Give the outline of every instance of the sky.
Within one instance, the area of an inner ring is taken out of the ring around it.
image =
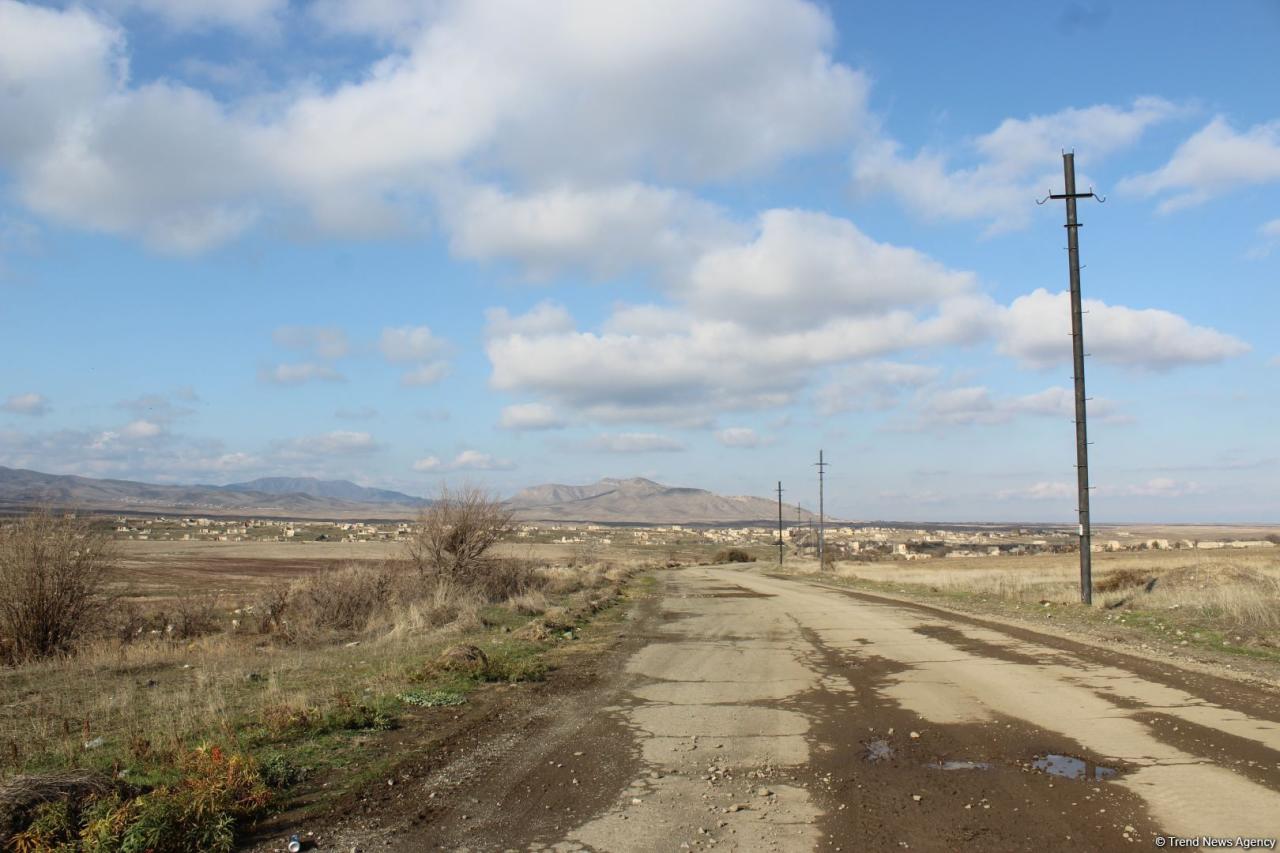
[[[334,477],[423,495],[465,481],[505,495],[530,484],[638,476],[730,494],[772,495],[817,507],[816,453],[825,451],[827,512],[846,519],[1071,521],[1075,474],[1064,208],[1042,198],[1063,188],[1061,152],[1074,150],[1079,184],[1106,199],[1080,202],[1094,522],[1280,522],[1280,403],[1280,100],[1280,3],[1070,0],[1035,3],[813,3],[794,0],[455,2],[448,0],[111,0],[86,4],[0,3],[0,466],[165,483],[226,483],[273,475]]]

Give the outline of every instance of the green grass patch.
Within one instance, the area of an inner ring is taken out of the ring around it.
[[[404,704],[421,707],[445,707],[465,704],[467,700],[464,694],[458,691],[443,689],[420,689],[403,692],[397,697]]]

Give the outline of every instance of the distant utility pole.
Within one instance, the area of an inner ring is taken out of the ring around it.
[[[783,490],[781,480],[777,484],[778,508],[778,555],[779,567],[782,567],[784,555],[783,522],[783,509],[782,498]]]
[[[824,556],[824,526],[825,522],[824,507],[824,475],[827,464],[824,460],[823,452],[820,448],[818,462],[814,463],[818,469],[819,485],[819,511],[818,534],[818,549],[819,571],[825,569]]]
[[[1050,194],[1048,198],[1066,201],[1066,225],[1068,242],[1072,338],[1073,350],[1078,501],[1078,526],[1080,558],[1080,594],[1082,603],[1090,605],[1092,601],[1091,558],[1091,530],[1089,502],[1088,447],[1087,439],[1085,375],[1082,324],[1082,305],[1078,240],[1077,199],[1098,197],[1092,192],[1076,193],[1074,153],[1063,152],[1064,194]]]

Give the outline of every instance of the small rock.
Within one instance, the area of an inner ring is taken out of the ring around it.
[[[356,641],[352,641],[345,644],[344,643],[345,647],[350,648],[355,647],[360,645],[361,641],[357,640]]]
[[[634,805],[641,805],[643,801],[639,798],[632,798],[631,800],[631,804]]]
[[[910,739],[920,739],[920,734],[915,731],[911,731],[909,735]]]
[[[766,787],[762,786],[756,789],[756,795],[764,797],[773,796],[774,792]]]
[[[915,802],[919,802],[923,799],[922,795],[917,794],[913,794],[912,798]]]

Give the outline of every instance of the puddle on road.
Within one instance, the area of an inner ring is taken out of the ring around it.
[[[941,760],[929,765],[934,768],[949,771],[972,770],[987,770],[991,769],[992,763],[980,761],[960,760],[953,760],[943,761]]]
[[[893,746],[886,740],[878,739],[867,742],[864,759],[871,762],[877,762],[887,760],[893,757],[895,753]]]
[[[1116,769],[1092,763],[1071,756],[1059,754],[1046,754],[1035,759],[1032,765],[1036,770],[1052,775],[1070,779],[1105,780],[1115,777],[1119,773]]]

